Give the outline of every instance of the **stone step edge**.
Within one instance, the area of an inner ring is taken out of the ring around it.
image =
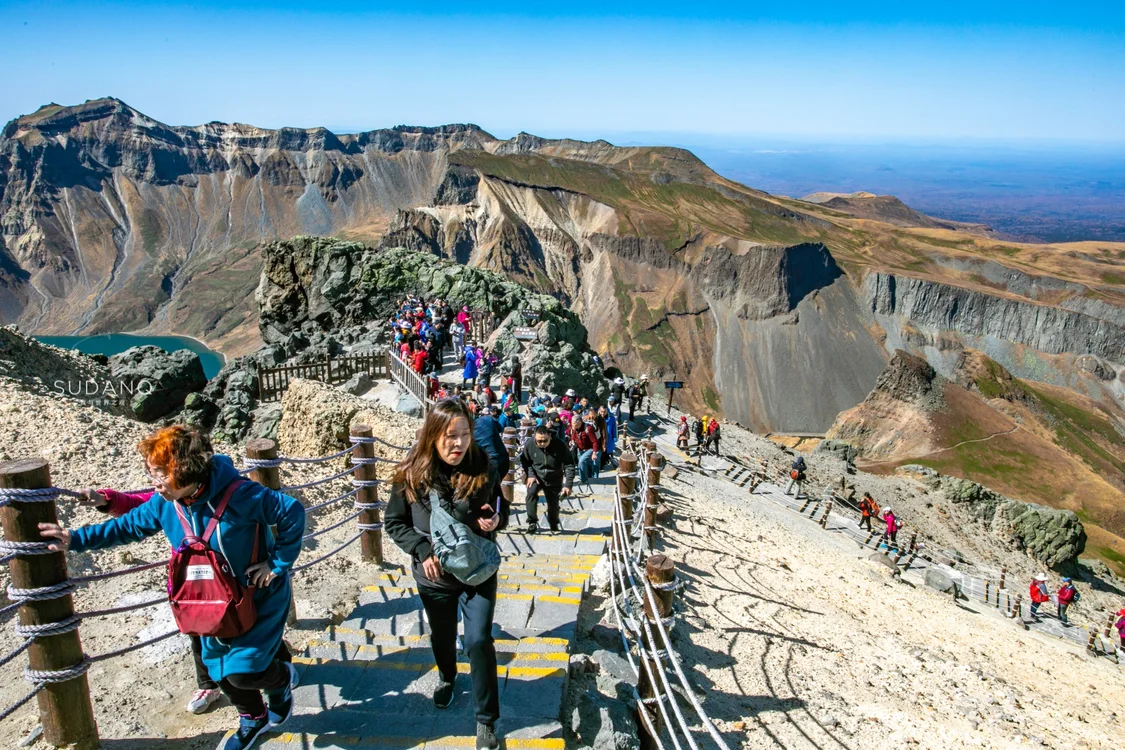
[[[294,666],[313,667],[329,667],[370,668],[403,671],[425,672],[436,671],[437,667],[432,663],[421,663],[390,661],[358,660],[342,660],[297,656],[292,659]],[[566,678],[568,671],[568,667],[529,667],[497,665],[497,677],[505,679],[510,677],[542,679],[557,678]],[[470,674],[470,664],[457,662],[458,674]]]
[[[378,634],[365,629],[351,628],[340,625],[333,625],[326,628],[325,635],[330,636],[334,633],[350,634],[375,639],[370,645],[379,645],[377,640],[396,640],[413,643],[428,644],[430,639],[430,635],[392,635]],[[518,639],[494,639],[495,644],[514,645],[525,643],[531,645],[558,646],[569,648],[570,639],[548,636],[528,636]],[[332,643],[339,643],[339,641],[328,641]]]
[[[541,595],[497,592],[496,599],[527,601],[548,602],[580,606],[582,597],[566,597],[554,595]],[[399,593],[415,595],[419,592],[416,587],[383,586],[372,585],[363,587],[362,591],[368,593]]]
[[[356,647],[358,653],[375,651],[389,662],[404,661],[393,657],[414,654],[424,654],[428,656],[431,652],[428,646],[388,646],[381,644],[351,644],[339,641],[326,641],[314,640],[306,644],[306,653],[302,658],[309,659],[324,658],[309,656],[308,651],[315,648],[342,646]],[[510,651],[497,651],[498,659],[502,658],[508,661],[541,661],[546,662],[569,661],[569,653],[564,651],[525,652]],[[341,660],[350,661],[355,659]]]
[[[405,748],[475,748],[475,736],[448,736],[430,739],[407,736],[392,736],[332,735],[324,739],[332,745],[343,746],[353,745],[390,746]],[[510,750],[565,750],[565,740],[561,738],[525,738],[503,737],[501,741],[502,746]],[[308,747],[329,747],[329,744],[321,744],[319,735],[311,733],[283,733],[266,741],[265,747],[272,745],[294,745],[299,748]]]

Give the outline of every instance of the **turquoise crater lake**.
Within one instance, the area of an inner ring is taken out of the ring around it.
[[[222,354],[210,349],[203,343],[191,338],[178,336],[149,336],[119,333],[90,336],[35,336],[34,338],[42,343],[62,348],[73,349],[89,354],[100,354],[111,356],[136,346],[153,345],[170,352],[186,349],[198,354],[206,377],[211,380],[226,362]]]

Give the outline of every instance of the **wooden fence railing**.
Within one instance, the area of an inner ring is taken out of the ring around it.
[[[429,385],[426,378],[414,371],[412,367],[393,353],[388,353],[387,360],[389,373],[391,378],[408,391],[423,406],[423,418],[427,415],[429,410],[435,402],[429,395]]]
[[[467,334],[467,339],[477,343],[481,343],[488,339],[491,335],[494,329],[494,317],[492,312],[487,310],[470,310],[470,325]]]
[[[259,370],[259,401],[266,402],[280,400],[292,378],[300,378],[316,380],[329,384],[341,383],[360,373],[365,373],[376,379],[388,379],[389,373],[386,354],[382,353],[345,355],[307,363],[286,365]]]

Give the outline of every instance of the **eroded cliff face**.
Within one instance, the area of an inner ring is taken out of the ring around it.
[[[118,100],[106,99],[71,108],[51,106],[9,123],[0,138],[0,281],[5,291],[0,317],[38,333],[90,333],[151,327],[219,339],[254,339],[253,298],[260,262],[256,249],[261,242],[301,234],[345,234],[366,239],[380,236],[397,209],[431,202],[439,188],[454,196],[461,187],[445,171],[448,151],[493,144],[495,139],[473,126],[393,129],[337,137],[325,129],[264,130],[245,125],[216,123],[195,127],[169,127],[144,116]]]
[[[874,272],[867,275],[864,285],[864,302],[886,334],[885,344],[888,349],[903,348],[925,357],[944,375],[952,378],[965,347],[982,351],[1017,377],[1065,386],[1098,400],[1125,404],[1125,327],[1122,322],[1123,309],[1084,296],[1085,287],[1026,277],[1015,272],[1006,274],[1015,289],[1035,298],[1066,294],[1057,306],[1014,296],[1009,292],[991,294],[910,277]]]

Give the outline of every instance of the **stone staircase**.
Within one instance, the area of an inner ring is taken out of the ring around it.
[[[302,680],[295,692],[295,714],[280,734],[269,735],[261,747],[271,750],[354,750],[376,748],[452,748],[475,747],[475,724],[467,660],[459,653],[456,696],[450,709],[437,710],[430,699],[438,679],[429,643],[429,629],[413,577],[407,572],[382,572],[363,591],[355,608],[341,624],[328,627],[295,661]],[[493,632],[496,641],[502,717],[497,728],[503,746],[511,750],[564,750],[560,711],[568,674],[569,646],[576,632],[578,611],[593,567],[606,547],[612,511],[613,472],[607,472],[595,486],[595,494],[563,500],[561,532],[524,535],[523,498],[518,490],[509,527],[498,539],[502,555]],[[541,503],[540,517],[545,526],[545,503]]]

